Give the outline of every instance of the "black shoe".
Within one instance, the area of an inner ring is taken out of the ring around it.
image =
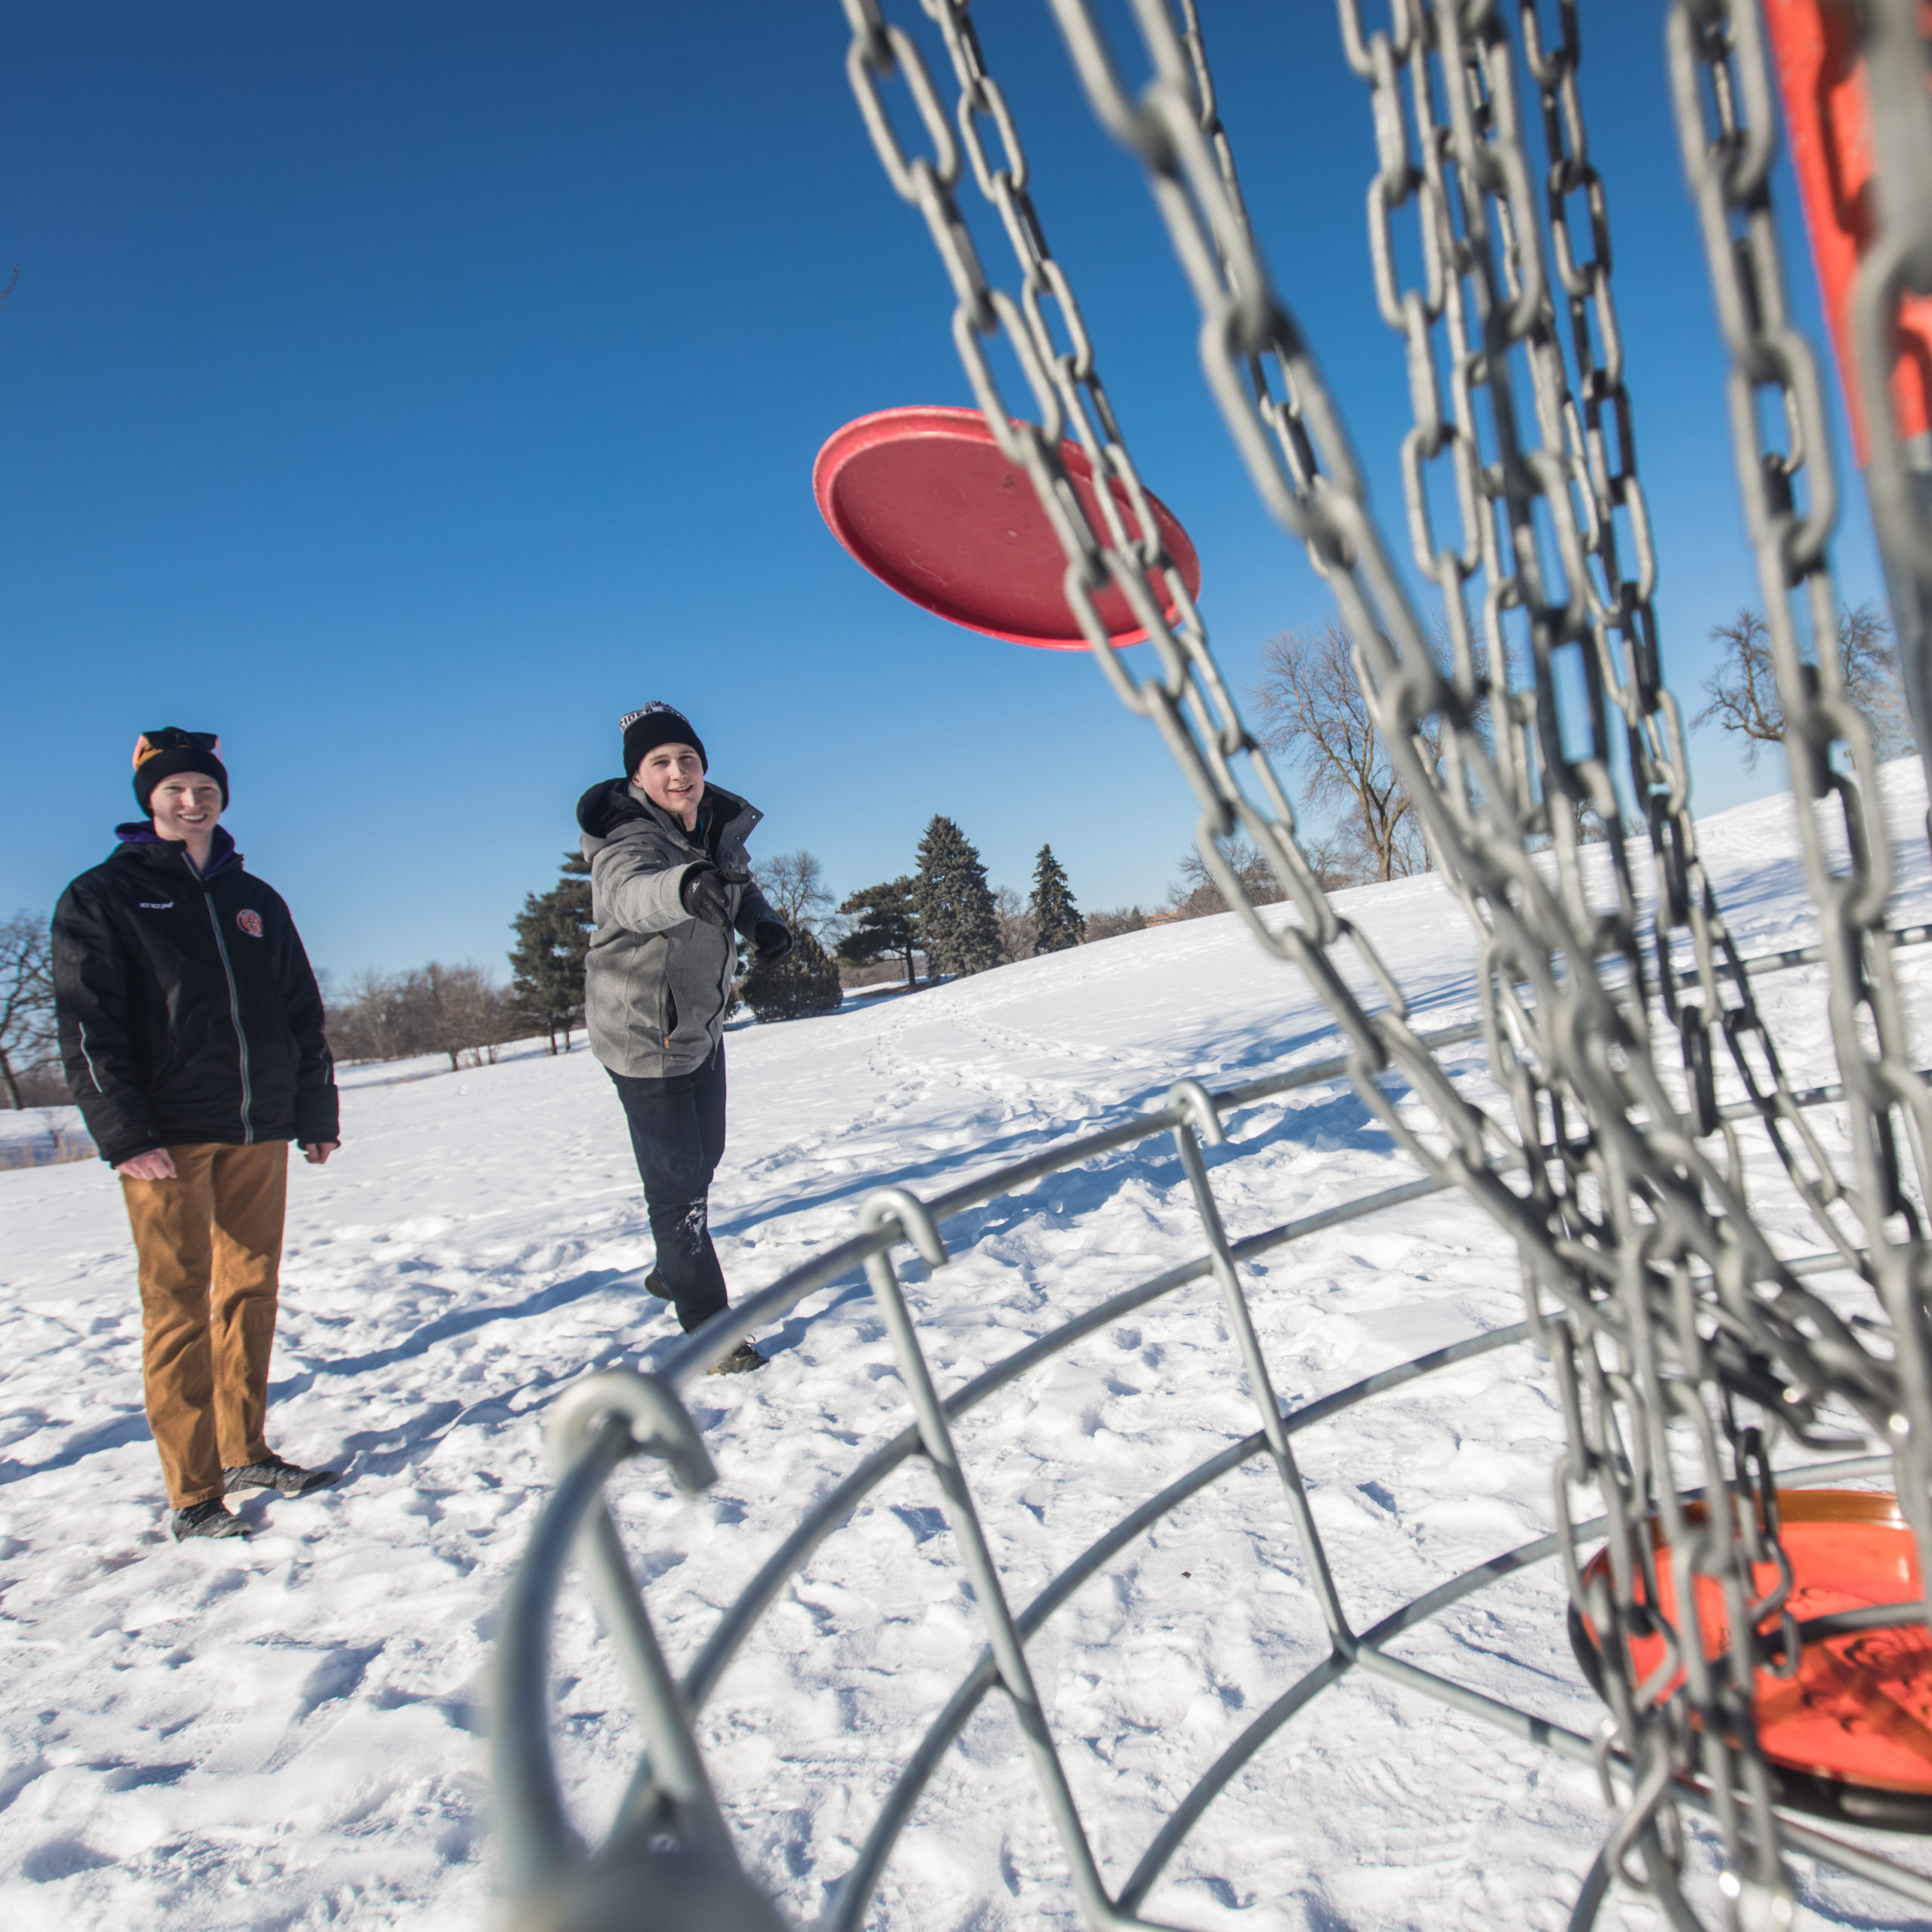
[[[331,1469],[305,1469],[272,1453],[261,1460],[242,1466],[223,1468],[226,1493],[256,1488],[270,1489],[287,1496],[300,1496],[337,1481],[338,1472]]]
[[[251,1534],[248,1524],[229,1512],[223,1500],[217,1497],[171,1512],[171,1534],[177,1543],[197,1537],[214,1539],[245,1538]]]
[[[733,1349],[709,1368],[707,1374],[713,1375],[737,1374],[755,1371],[767,1365],[768,1359],[748,1340],[740,1340]]]
[[[645,1286],[648,1292],[654,1297],[669,1301],[673,1299],[672,1293],[654,1269],[647,1273],[645,1281]]]

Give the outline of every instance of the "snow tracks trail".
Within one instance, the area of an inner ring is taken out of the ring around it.
[[[340,1487],[307,1499],[248,1501],[252,1543],[171,1545],[141,1402],[131,1250],[113,1178],[95,1163],[0,1174],[0,1918],[20,1928],[484,1927],[494,1912],[481,1706],[494,1609],[546,1488],[540,1414],[556,1388],[591,1367],[649,1360],[672,1326],[632,1276],[651,1250],[619,1111],[602,1072],[582,1050],[455,1074],[371,1067],[346,1077],[344,1151],[325,1171],[294,1171],[271,1437],[285,1454],[343,1469]],[[928,1192],[1153,1103],[1184,1075],[1220,1084],[1334,1050],[1315,1001],[1229,917],[1154,930],[820,1019],[731,1033],[731,1143],[714,1197],[714,1232],[734,1286],[758,1287],[852,1227],[864,1193],[885,1182]],[[1446,1711],[1351,1682],[1290,1724],[1229,1789],[1149,1901],[1154,1917],[1212,1928],[1561,1927],[1604,1820],[1590,1777]],[[728,1672],[701,1730],[749,1863],[804,1923],[849,1865],[891,1775],[977,1654],[975,1614],[929,1480],[908,1468],[826,1544]],[[1326,1650],[1272,1473],[1255,1463],[1186,1506],[1081,1591],[1033,1646],[1039,1680],[1104,1866],[1118,1883],[1178,1797],[1241,1726]],[[1219,1303],[1203,1284],[1098,1334],[974,1412],[960,1442],[1017,1602],[1134,1503],[1254,1425]],[[676,1498],[655,1465],[626,1468],[613,1496],[674,1659],[685,1659],[801,1510],[906,1417],[883,1327],[857,1278],[813,1297],[765,1340],[765,1374],[700,1383],[693,1398],[721,1480],[695,1502]],[[1534,1352],[1512,1348],[1371,1402],[1298,1438],[1347,1604],[1359,1622],[1544,1529],[1561,1420]],[[1164,1141],[1054,1177],[949,1225],[958,1261],[908,1288],[943,1389],[1110,1293],[1200,1251],[1184,1176]],[[1279,1250],[1249,1271],[1254,1309],[1282,1395],[1300,1403],[1424,1351],[1519,1318],[1514,1255],[1475,1209],[1443,1196]],[[874,1922],[896,1927],[1072,1926],[1072,1908],[1004,1709],[987,1704],[923,1800],[881,1889]],[[1408,1177],[1360,1102],[1335,1084],[1238,1113],[1210,1168],[1235,1237]],[[1545,1570],[1487,1593],[1409,1638],[1407,1654],[1587,1730],[1597,1713],[1566,1649],[1561,1576]],[[577,1598],[558,1630],[557,1695],[564,1768],[586,1820],[615,1803],[637,1742],[611,1659]],[[1705,822],[1707,851],[1747,952],[1809,937],[1787,801]],[[1423,1007],[1467,1010],[1468,929],[1440,881],[1424,878],[1346,896]],[[1767,989],[1795,1073],[1829,1064],[1815,973]],[[1816,1924],[1897,1924],[1896,1906],[1842,1879],[1812,1879],[1805,1904]],[[1894,768],[1908,907],[1932,910],[1912,775]],[[1646,1909],[1615,1903],[1605,1924],[1649,1925]]]

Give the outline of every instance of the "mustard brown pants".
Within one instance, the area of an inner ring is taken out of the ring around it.
[[[122,1180],[137,1251],[143,1321],[143,1367],[146,1412],[162,1463],[171,1506],[179,1509],[223,1494],[223,1466],[242,1466],[264,1457],[268,1373],[276,1317],[279,1263],[285,1219],[289,1143],[275,1140],[245,1146],[199,1143],[170,1147],[177,1177],[165,1180]]]

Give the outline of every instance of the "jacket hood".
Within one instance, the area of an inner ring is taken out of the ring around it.
[[[595,783],[583,793],[577,804],[577,821],[583,832],[597,838],[607,838],[618,824],[628,819],[641,819],[648,815],[630,795],[627,781],[620,777]]]
[[[124,823],[116,826],[117,855],[165,863],[177,856],[185,857],[186,848],[181,842],[165,840],[157,832],[151,819]],[[242,862],[232,836],[226,826],[217,824],[212,835],[209,863],[200,876],[206,878],[230,863]]]
[[[621,776],[592,785],[579,799],[576,819],[582,830],[595,838],[608,838],[623,823],[638,821],[660,825],[682,835],[682,829],[667,816],[638,802],[628,780]],[[751,823],[756,823],[758,816],[743,798],[708,783],[704,795],[721,811],[722,824],[728,828],[747,812],[752,812]]]

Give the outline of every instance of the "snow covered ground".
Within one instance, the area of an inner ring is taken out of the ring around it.
[[[325,1171],[295,1170],[272,1432],[284,1453],[346,1472],[333,1492],[249,1504],[252,1543],[171,1546],[141,1410],[131,1248],[114,1181],[95,1163],[0,1173],[0,1918],[18,1928],[483,1927],[494,1915],[483,1702],[495,1608],[546,1490],[540,1426],[548,1398],[588,1368],[650,1359],[672,1324],[632,1278],[651,1250],[619,1112],[603,1074],[583,1051],[430,1078],[376,1067],[349,1076],[344,1151]],[[1218,1084],[1333,1048],[1309,991],[1229,918],[1162,928],[824,1018],[731,1034],[732,1143],[713,1198],[720,1251],[741,1294],[851,1230],[864,1192],[888,1180],[925,1192],[1153,1104],[1184,1075]],[[1288,1724],[1214,1808],[1149,1902],[1152,1916],[1203,1928],[1560,1927],[1605,1823],[1590,1776],[1423,1701],[1350,1681]],[[823,1549],[726,1674],[701,1730],[748,1862],[801,1922],[816,1916],[902,1759],[977,1653],[974,1610],[928,1477],[905,1469]],[[1037,1673],[1104,1869],[1118,1884],[1179,1795],[1247,1721],[1326,1649],[1274,1478],[1253,1463],[1163,1523],[1081,1592],[1032,1646]],[[1017,1602],[1123,1512],[1254,1423],[1219,1303],[1201,1284],[1100,1333],[976,1411],[961,1444]],[[882,1324],[856,1280],[815,1295],[765,1338],[771,1368],[691,1392],[721,1480],[695,1501],[678,1497],[656,1464],[620,1471],[613,1497],[674,1659],[685,1659],[804,1506],[907,1417]],[[1560,1418],[1534,1352],[1515,1347],[1375,1400],[1297,1438],[1346,1601],[1360,1626],[1441,1578],[1545,1531]],[[1155,1141],[1054,1178],[950,1224],[958,1260],[909,1290],[945,1389],[1111,1292],[1199,1252],[1200,1237],[1171,1144]],[[1520,1314],[1512,1254],[1475,1210],[1443,1196],[1275,1251],[1246,1277],[1280,1393],[1297,1403]],[[1008,1715],[989,1703],[929,1789],[887,1875],[872,1922],[895,1927],[1072,1926],[1073,1908]],[[1333,1084],[1244,1112],[1210,1166],[1235,1237],[1407,1177],[1353,1094]],[[1546,1569],[1484,1594],[1404,1641],[1403,1654],[1587,1731],[1598,1715],[1564,1644],[1560,1576]],[[584,1820],[604,1817],[629,1774],[636,1734],[580,1592],[558,1632],[561,1762]],[[1788,801],[1706,821],[1706,850],[1749,952],[1810,937]],[[1354,893],[1349,906],[1414,992],[1454,1014],[1468,979],[1466,928],[1438,880]],[[1795,1075],[1830,1077],[1815,972],[1766,988]],[[1906,1922],[1888,1897],[1837,1877],[1806,1876],[1805,1923],[1855,1927]],[[1906,915],[1932,915],[1914,774],[1893,771]],[[1791,1253],[1813,1247],[1797,1212],[1772,1206]],[[1602,1923],[1647,1927],[1654,1914],[1618,1900]]]

